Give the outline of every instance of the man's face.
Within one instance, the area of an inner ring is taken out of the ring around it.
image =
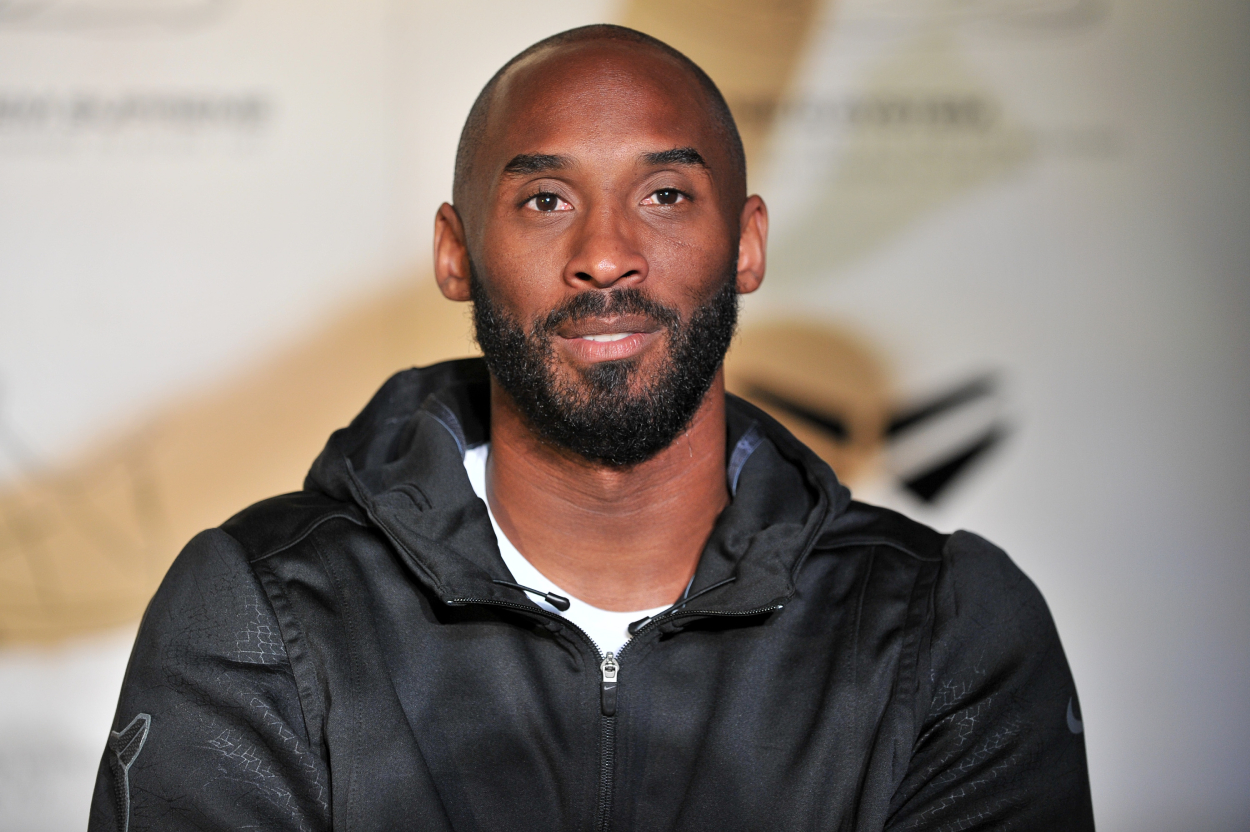
[[[596,462],[623,465],[640,462],[667,446],[686,427],[716,375],[736,324],[738,224],[742,187],[696,82],[671,59],[614,42],[594,42],[557,50],[519,67],[501,84],[490,124],[474,162],[472,202],[465,210],[476,333],[493,375],[535,429],[551,441]]]

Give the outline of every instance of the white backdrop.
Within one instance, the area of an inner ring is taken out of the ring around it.
[[[767,161],[751,178],[773,208],[773,262],[766,288],[746,304],[746,322],[812,316],[861,333],[888,362],[902,397],[917,397],[983,370],[998,372],[1010,437],[933,506],[909,498],[884,468],[857,496],[894,505],[941,528],[972,527],[1006,548],[1049,599],[1081,692],[1098,824],[1107,830],[1250,829],[1250,504],[1250,125],[1250,5],[1242,1],[1048,3],[847,0],[823,11]],[[329,316],[347,300],[425,269],[433,208],[448,194],[456,134],[475,92],[503,60],[546,33],[616,15],[614,3],[244,2],[47,0],[23,16],[0,4],[0,425],[52,464],[139,420],[154,407],[234,374]],[[89,636],[56,649],[14,648],[0,654],[0,829],[80,829],[132,632]],[[972,93],[995,114],[983,131],[936,141],[881,131],[848,115],[847,104],[929,79]],[[14,476],[12,454],[0,453],[0,476]]]

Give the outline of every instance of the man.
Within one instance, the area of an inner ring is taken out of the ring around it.
[[[265,501],[194,539],[172,567],[142,623],[91,812],[93,829],[1085,829],[1093,826],[1076,692],[1044,600],[1002,552],[967,532],[944,536],[886,511],[854,503],[828,467],[764,413],[724,393],[721,363],[735,326],[738,300],[764,278],[767,213],[761,198],[746,195],[743,153],[730,113],[710,79],[676,51],[631,30],[604,26],[572,30],[531,47],[499,71],[472,107],[458,152],[453,200],[436,214],[435,276],[448,299],[471,302],[484,359],[451,362],[395,375],[350,426],[334,434],[300,492]]]

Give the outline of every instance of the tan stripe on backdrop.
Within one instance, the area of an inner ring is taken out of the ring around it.
[[[621,23],[653,35],[677,48],[701,66],[717,83],[734,113],[747,152],[749,169],[756,169],[766,153],[774,115],[788,90],[821,5],[813,0],[686,0],[677,3],[666,0],[633,0],[625,5]]]
[[[299,488],[311,462],[332,430],[347,423],[387,377],[398,369],[471,353],[465,307],[445,301],[429,278],[378,297],[366,299],[282,354],[262,359],[250,373],[152,416],[143,427],[56,471],[36,472],[0,496],[0,643],[45,641],[136,620],[180,546],[201,529],[214,526],[253,501]]]
[[[180,546],[201,529],[214,526],[250,502],[300,487],[305,471],[331,431],[347,422],[389,374],[398,369],[472,353],[466,308],[441,299],[427,273],[388,294],[364,300],[280,355],[260,361],[248,374],[152,415],[139,430],[100,444],[95,451],[50,470],[36,468],[0,494],[0,644],[43,642],[136,620]],[[739,119],[752,165],[762,160],[774,114],[796,68],[816,12],[814,0],[636,0],[625,7],[622,22],[665,39],[703,65],[724,90]],[[872,448],[884,410],[884,382],[869,353],[835,334],[797,330],[789,336],[745,334],[744,341],[762,345],[729,369],[731,382],[761,372],[784,378],[789,354],[776,348],[792,341],[802,351],[846,356],[831,387],[799,391],[833,406],[846,399],[845,387],[862,406],[852,421],[864,425],[866,440],[848,454],[832,445],[821,448],[832,462],[850,472]]]

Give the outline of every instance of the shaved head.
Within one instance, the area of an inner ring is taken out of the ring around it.
[[[591,42],[615,42],[634,46],[640,55],[650,52],[649,58],[671,62],[678,71],[686,73],[699,89],[703,111],[722,143],[729,161],[727,176],[734,183],[727,189],[738,197],[739,205],[746,197],[746,164],[742,142],[731,112],[718,88],[708,75],[686,56],[656,38],[626,27],[607,24],[598,24],[573,29],[551,36],[529,47],[508,61],[485,85],[472,106],[462,131],[457,151],[453,187],[453,201],[463,209],[471,204],[476,164],[481,145],[491,126],[491,118],[499,108],[496,101],[501,85],[512,72],[532,59],[560,49]]]

